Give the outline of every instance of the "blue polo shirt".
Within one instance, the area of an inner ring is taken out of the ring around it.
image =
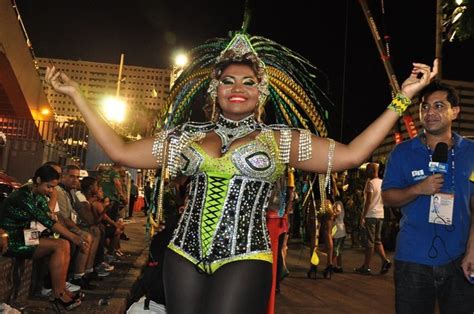
[[[446,264],[464,254],[469,234],[471,221],[471,214],[469,201],[474,192],[474,185],[468,180],[474,169],[474,142],[453,133],[454,141],[454,155],[451,149],[448,154],[448,173],[444,175],[444,181],[442,192],[448,192],[453,190],[455,194],[452,225],[444,225],[429,223],[430,195],[421,195],[401,208],[403,215],[400,222],[400,230],[397,237],[396,260],[411,262],[434,266]],[[432,174],[429,170],[430,157],[432,153],[419,137],[417,137],[397,145],[392,152],[387,163],[382,187],[383,191],[393,188],[402,189],[417,183]],[[453,175],[453,157],[454,159],[454,178]]]

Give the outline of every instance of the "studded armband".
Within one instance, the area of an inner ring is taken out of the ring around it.
[[[162,165],[163,161],[164,144],[167,139],[169,133],[165,130],[163,130],[156,135],[152,146],[152,154],[156,159],[157,164]]]
[[[279,156],[278,155],[280,163],[288,164],[290,159],[290,153],[291,145],[292,133],[291,129],[286,128],[280,130],[280,138],[279,149],[280,147]]]
[[[311,136],[311,132],[305,129],[300,129],[298,152],[298,161],[304,161],[312,158],[312,147]]]

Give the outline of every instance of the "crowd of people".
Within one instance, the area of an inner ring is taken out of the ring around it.
[[[88,176],[80,178],[81,169],[73,164],[62,166],[52,161],[46,163],[37,169],[31,180],[9,195],[2,203],[0,210],[0,225],[2,237],[1,247],[3,256],[24,259],[43,260],[47,263],[37,263],[38,273],[43,274],[41,290],[37,293],[49,298],[58,312],[61,308],[71,310],[80,306],[86,292],[97,288],[95,281],[99,282],[100,278],[108,276],[114,269],[113,263],[120,260],[124,254],[121,250],[120,241],[127,240],[123,220],[128,212],[127,203],[128,193],[123,184],[120,175],[121,167],[117,164],[100,170],[97,177]],[[42,265],[47,265],[47,269],[42,269]]]

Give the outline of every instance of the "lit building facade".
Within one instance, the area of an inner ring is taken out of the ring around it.
[[[142,120],[143,113],[148,116],[157,114],[164,105],[170,89],[170,70],[124,65],[122,71],[122,76],[119,95],[127,105],[127,120]],[[113,64],[83,61],[76,61],[57,59],[51,59],[57,67],[71,78],[79,83],[84,94],[91,104],[99,110],[102,102],[107,96],[115,96],[116,94],[119,71],[119,64]],[[48,84],[44,84],[45,92],[50,104],[54,108],[56,119],[61,121],[80,118],[80,114],[69,97],[55,92]],[[37,58],[37,63],[40,75],[44,79],[46,67],[50,63],[50,59],[44,58]]]

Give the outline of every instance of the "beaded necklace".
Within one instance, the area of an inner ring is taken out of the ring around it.
[[[221,153],[226,153],[233,142],[238,139],[246,136],[250,134],[259,128],[259,124],[255,119],[253,114],[249,115],[249,116],[238,121],[231,120],[226,118],[222,115],[220,115],[215,127],[214,131],[220,138],[222,142]]]

